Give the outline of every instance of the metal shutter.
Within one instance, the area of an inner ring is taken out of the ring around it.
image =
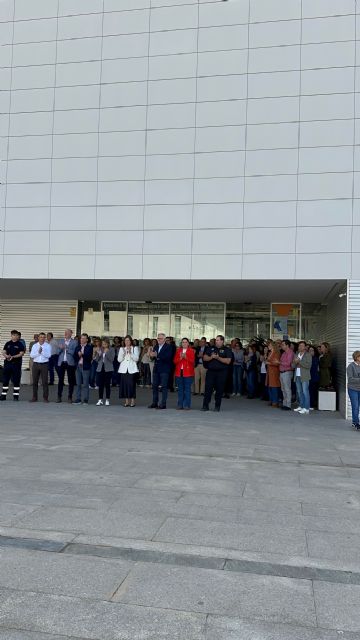
[[[10,334],[12,329],[16,329],[20,331],[26,342],[27,347],[27,351],[23,360],[23,370],[29,367],[29,355],[28,350],[30,341],[32,341],[34,333],[51,331],[55,337],[63,337],[65,328],[71,328],[75,333],[77,322],[77,312],[78,304],[77,300],[24,300],[20,301],[10,300],[2,300],[0,303],[0,347],[2,348],[6,341],[10,339]]]
[[[338,396],[339,410],[345,418],[347,410],[346,375],[346,355],[347,333],[347,300],[346,295],[340,298],[339,294],[346,294],[346,285],[340,287],[328,302],[326,335],[324,339],[330,343],[332,354],[334,358],[334,363],[336,371],[336,384]]]

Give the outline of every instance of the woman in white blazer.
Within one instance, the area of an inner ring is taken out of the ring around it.
[[[136,382],[138,370],[137,362],[138,362],[140,353],[139,351],[139,347],[133,345],[133,341],[131,336],[127,335],[124,340],[124,346],[119,349],[118,357],[120,381],[120,390],[119,397],[125,400],[124,405],[126,407],[135,407],[136,389]]]

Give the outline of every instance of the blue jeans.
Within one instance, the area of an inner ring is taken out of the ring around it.
[[[48,369],[49,373],[49,380],[50,384],[54,384],[54,373],[55,369],[57,372],[57,366],[58,356],[57,354],[50,356]]]
[[[300,407],[309,410],[310,408],[310,402],[309,385],[309,381],[302,381],[300,376],[296,376],[296,388],[299,401]]]
[[[359,424],[359,420],[360,400],[360,391],[357,391],[352,389],[348,389],[348,394],[350,399],[352,410],[352,423],[355,424]]]
[[[233,368],[233,393],[237,394],[241,394],[242,393],[243,383],[243,376],[244,370],[242,366],[240,365],[234,365]]]
[[[253,398],[255,397],[256,391],[257,372],[253,370],[249,370],[248,372],[247,370],[247,383],[248,397]]]
[[[280,388],[278,387],[268,387],[269,397],[270,402],[273,404],[278,404],[279,400],[279,392]]]
[[[76,378],[77,390],[76,401],[81,403],[81,390],[83,384],[84,391],[83,398],[83,402],[88,402],[89,398],[89,388],[90,370],[83,370],[83,368],[78,366],[76,370]]]
[[[176,378],[176,384],[178,388],[178,401],[177,406],[180,408],[184,408],[189,409],[191,406],[191,388],[194,378],[192,377],[186,377],[180,376]]]
[[[153,381],[152,385],[153,389],[153,404],[158,405],[159,403],[159,386],[163,387],[162,388],[162,397],[161,406],[167,407],[166,406],[168,391],[168,383],[169,379],[170,371],[166,372],[158,373],[155,366],[154,368],[153,375]]]

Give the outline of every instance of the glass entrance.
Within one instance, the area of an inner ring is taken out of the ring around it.
[[[159,332],[165,333],[165,335],[169,335],[170,328],[169,303],[146,303],[128,302],[127,332],[132,336],[142,340],[146,337],[155,338]]]
[[[208,340],[215,337],[219,334],[224,334],[225,314],[225,303],[171,303],[170,307],[171,311],[171,327],[170,332],[178,344],[182,337],[186,337],[191,340],[205,336]]]

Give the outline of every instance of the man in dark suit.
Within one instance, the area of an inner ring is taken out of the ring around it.
[[[165,343],[165,334],[159,332],[157,339],[157,344],[154,349],[149,351],[150,358],[155,361],[152,379],[153,397],[152,403],[148,408],[161,409],[166,409],[166,403],[168,392],[168,386],[169,378],[173,362],[173,350],[171,345]],[[162,397],[160,405],[159,403],[159,386],[161,386]]]

